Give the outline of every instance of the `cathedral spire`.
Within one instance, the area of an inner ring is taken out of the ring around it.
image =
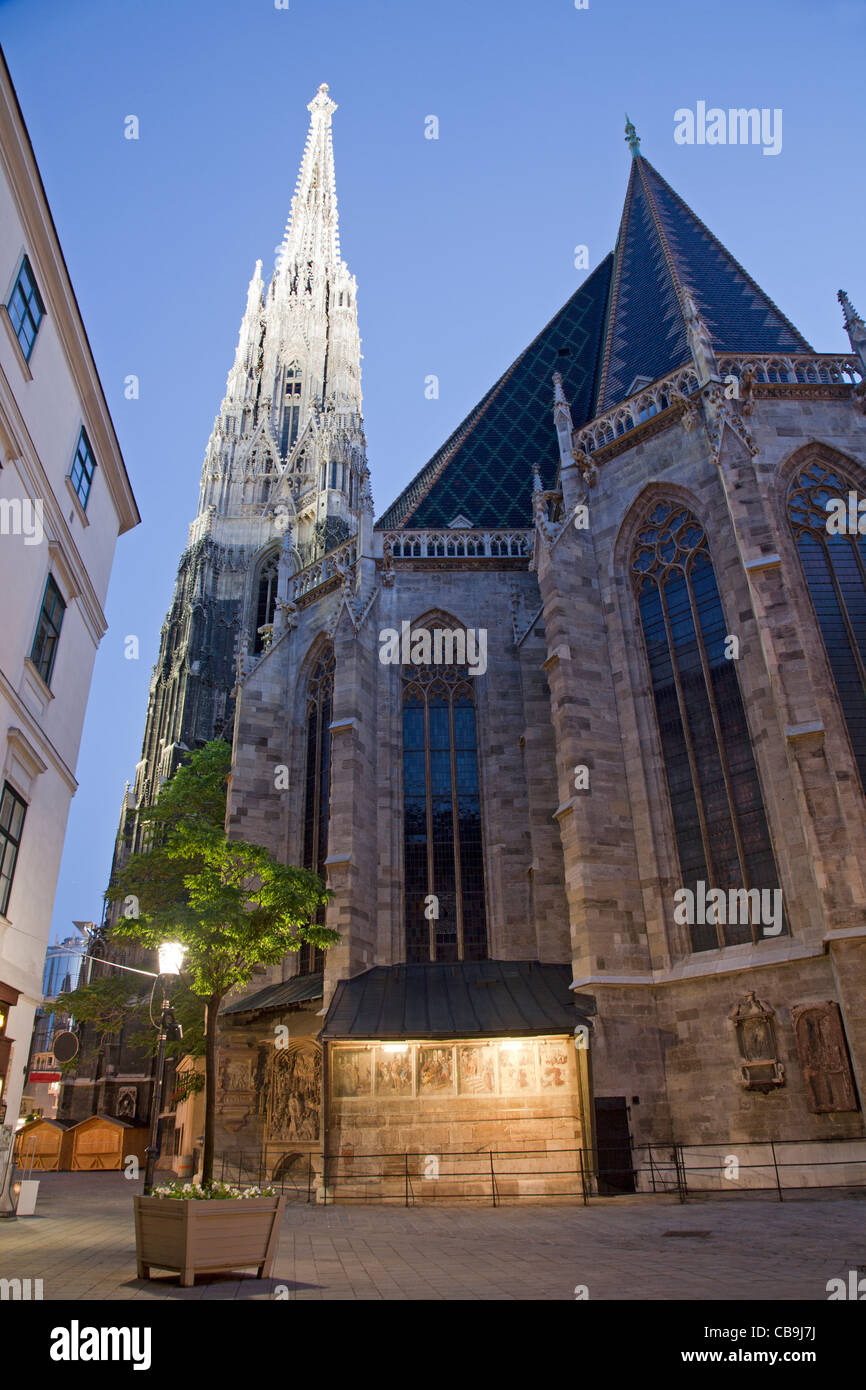
[[[337,203],[331,120],[337,105],[328,96],[328,84],[322,83],[309,105],[310,123],[296,186],[278,260],[278,274],[283,283],[295,286],[298,270],[316,264],[335,267],[340,261]]]

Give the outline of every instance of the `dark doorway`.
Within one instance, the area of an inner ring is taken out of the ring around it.
[[[596,1141],[598,1160],[598,1194],[604,1196],[635,1192],[636,1188],[626,1101],[625,1097],[609,1097],[595,1099]]]

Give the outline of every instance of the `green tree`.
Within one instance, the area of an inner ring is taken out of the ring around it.
[[[150,832],[146,851],[133,855],[117,875],[109,891],[110,900],[122,903],[125,913],[114,926],[111,934],[153,948],[170,939],[185,945],[184,971],[192,991],[205,1000],[205,1127],[202,1182],[210,1185],[213,1175],[216,1080],[216,1027],[219,1008],[228,991],[248,983],[256,966],[273,966],[305,942],[324,948],[339,940],[338,934],[313,920],[330,895],[316,873],[279,863],[264,847],[227,838],[224,831],[226,787],[232,753],[226,744],[217,739],[193,754],[162,790],[156,804],[140,813]]]

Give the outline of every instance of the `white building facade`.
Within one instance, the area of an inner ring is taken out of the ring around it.
[[[140,522],[137,508],[18,102],[4,61],[0,58],[0,585],[0,1057],[0,1119],[13,1129],[18,1117],[35,1009],[42,999],[42,977],[69,807],[77,786],[75,771],[96,650],[106,630],[104,606],[117,538]]]

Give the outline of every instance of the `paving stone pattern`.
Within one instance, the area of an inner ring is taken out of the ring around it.
[[[575,1285],[587,1285],[590,1300],[826,1300],[826,1281],[866,1264],[866,1192],[793,1195],[781,1203],[767,1197],[699,1198],[682,1205],[667,1196],[597,1199],[586,1208],[578,1204],[483,1206],[456,1204],[428,1207],[288,1204],[272,1280],[216,1275],[199,1279],[193,1288],[183,1290],[169,1273],[147,1282],[136,1278],[131,1196],[141,1187],[113,1174],[42,1174],[36,1217],[0,1224],[0,1277],[42,1278],[45,1300],[256,1299],[298,1299],[341,1300],[574,1300]]]

